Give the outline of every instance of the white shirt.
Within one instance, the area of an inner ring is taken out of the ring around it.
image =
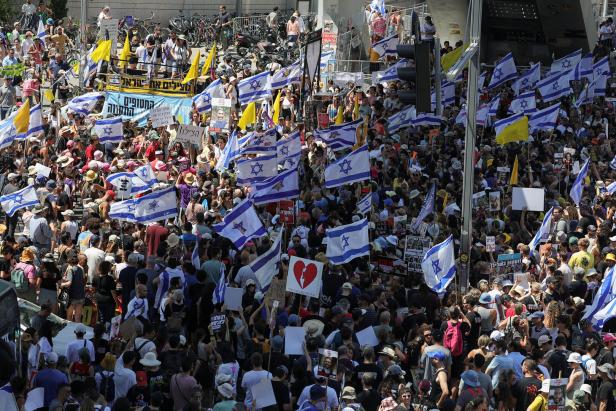
[[[246,392],[244,403],[247,408],[252,409],[252,404],[253,398],[252,396],[251,387],[257,384],[262,380],[266,378],[271,380],[272,376],[268,371],[264,370],[257,371],[251,370],[244,374],[242,380],[241,386]]]
[[[151,341],[145,338],[139,337],[137,337],[134,342],[134,349],[139,351],[139,354],[142,359],[144,357],[146,353],[151,352],[157,353],[156,352],[156,345]]]
[[[105,252],[98,248],[94,247],[90,247],[84,251],[84,254],[87,258],[87,263],[88,267],[87,278],[88,282],[91,283],[95,275],[97,274],[98,268],[101,262],[104,261],[105,256]]]
[[[66,354],[67,360],[68,358],[69,363],[78,362],[79,360],[79,351],[84,348],[84,347],[88,349],[90,356],[90,361],[94,361],[95,357],[93,342],[85,339],[77,339],[71,342],[67,345]]]
[[[128,368],[122,367],[118,369],[117,368],[114,376],[115,392],[115,398],[125,397],[130,389],[137,384],[136,375],[134,371]]]
[[[34,4],[30,4],[26,3],[22,5],[22,13],[26,14],[27,15],[32,15],[34,14],[36,10],[36,6]]]

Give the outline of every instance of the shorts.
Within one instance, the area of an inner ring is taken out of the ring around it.
[[[85,298],[81,298],[83,299],[71,299],[69,305],[84,305],[85,301]]]

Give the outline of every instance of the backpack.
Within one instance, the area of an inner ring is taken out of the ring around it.
[[[101,395],[103,395],[105,399],[108,403],[112,402],[115,398],[115,390],[114,373],[107,375],[101,372],[100,374],[101,380],[99,387],[99,391]]]
[[[455,325],[448,321],[443,341],[444,346],[450,350],[452,356],[458,357],[463,354],[463,338],[461,330],[461,322],[457,322]]]
[[[22,268],[15,268],[10,272],[11,277],[11,281],[15,286],[17,292],[27,292],[29,288],[29,284],[24,271]]]
[[[568,352],[564,352],[560,350],[554,350],[550,356],[548,357],[547,361],[551,368],[550,375],[559,376],[559,378],[568,378],[571,373],[571,367],[570,369],[567,361],[568,357]]]

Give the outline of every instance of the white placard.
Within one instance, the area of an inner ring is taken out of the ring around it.
[[[36,163],[34,167],[37,175],[40,176],[49,177],[49,176],[51,172],[51,168],[39,163]]]
[[[346,86],[348,82],[353,82],[355,86],[363,86],[363,73],[339,72],[335,72],[332,79],[335,85],[342,87]]]
[[[225,291],[224,300],[225,307],[230,310],[234,311],[238,311],[242,310],[242,298],[245,291],[241,288],[227,287]]]
[[[151,122],[152,127],[155,128],[166,126],[173,123],[173,119],[170,106],[162,105],[161,106],[155,107],[150,110],[149,118]]]
[[[258,409],[277,404],[272,385],[271,380],[267,379],[263,379],[262,381],[256,384],[251,387],[252,398],[256,400],[256,404],[255,408]]]
[[[39,387],[28,391],[26,401],[24,407],[24,411],[33,411],[38,409],[44,406],[44,387]]]
[[[320,294],[322,279],[323,263],[316,261],[292,256],[289,262],[289,266],[286,287],[286,291],[292,292],[314,298],[318,298]]]
[[[285,346],[284,350],[285,355],[304,355],[303,344],[305,340],[305,336],[306,332],[304,327],[295,327],[287,326],[285,329]]]
[[[370,326],[358,332],[357,331],[356,336],[359,344],[361,348],[362,347],[367,345],[368,346],[374,347],[379,345],[379,341],[376,335],[372,326]]]
[[[111,55],[114,56],[116,55],[118,36],[118,31],[119,19],[111,19],[107,20],[103,19],[105,20],[101,20],[99,29],[98,38],[102,40],[106,39],[108,33],[108,39],[112,40],[111,51]]]
[[[513,187],[512,194],[512,210],[522,210],[526,207],[528,211],[544,211],[544,201],[545,191],[541,188],[529,188]]]
[[[495,252],[496,248],[495,236],[486,236],[486,251],[489,252]]]
[[[206,128],[197,126],[180,124],[177,130],[176,141],[185,143],[194,144],[200,147],[201,143],[202,136]]]

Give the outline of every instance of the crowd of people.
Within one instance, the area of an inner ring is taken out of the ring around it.
[[[317,109],[330,120],[320,127],[306,120],[299,83],[284,85],[277,110],[273,110],[275,93],[257,109],[254,122],[239,127],[247,107],[240,104],[238,82],[263,70],[285,70],[280,64],[259,68],[254,61],[238,65],[227,42],[228,12],[220,6],[221,48],[209,74],[194,80],[201,91],[220,79],[224,96],[232,102],[229,131],[210,131],[210,111],[193,110],[189,123],[206,129],[200,145],[177,141],[178,124],[156,127],[125,119],[121,142],[103,142],[95,127],[101,104],[84,112],[71,109],[72,88],[67,54],[76,40],[65,35],[61,22],[45,15],[44,34],[33,33],[39,22],[0,33],[0,52],[4,77],[0,86],[0,120],[11,121],[21,105],[35,106],[49,89],[53,97],[44,104],[41,129],[3,147],[0,157],[0,198],[7,220],[1,225],[0,278],[14,284],[19,297],[41,308],[8,343],[0,341],[2,409],[23,410],[37,393],[40,410],[314,410],[369,411],[490,410],[541,411],[548,410],[616,410],[615,323],[609,314],[600,325],[591,315],[609,303],[616,261],[615,205],[610,184],[616,180],[616,149],[610,136],[616,122],[613,102],[603,97],[578,105],[571,94],[560,98],[557,126],[533,131],[528,141],[498,145],[490,120],[478,126],[473,170],[462,170],[465,123],[459,120],[466,95],[466,79],[460,78],[437,126],[393,125],[393,116],[406,109],[396,92],[405,86],[398,80],[372,84],[323,84],[331,99]],[[253,206],[264,231],[239,246],[217,228],[255,193],[255,184],[238,184],[237,158],[225,163],[231,141],[252,132],[263,136],[273,129],[277,143],[299,133],[301,152],[297,166],[300,192],[289,211],[274,203]],[[457,256],[460,244],[463,173],[474,173],[474,193],[488,194],[490,202],[475,202],[469,282],[463,294],[455,281],[443,295],[427,286],[422,272],[405,265],[401,275],[382,272],[382,258],[405,262],[408,236],[419,236],[433,246],[453,235]],[[164,39],[159,30],[144,38],[132,37],[126,66],[114,54],[94,71],[86,87],[97,87],[101,70],[146,76],[153,59],[158,78],[183,79],[196,52],[179,32]],[[108,178],[118,173],[132,174],[145,166],[157,181],[134,199],[172,188],[177,198],[177,212],[171,218],[140,224],[117,216],[117,206],[126,199]],[[358,120],[357,144],[343,153],[366,144],[370,161],[369,179],[327,189],[323,171],[342,154],[329,148],[318,130]],[[364,220],[369,219],[370,251],[341,265],[328,259],[327,230]],[[292,257],[306,258],[323,264],[319,298],[283,291]],[[373,42],[404,30],[399,12],[386,17],[380,8],[370,8],[367,19]],[[501,97],[491,116],[495,120],[505,118],[516,93],[511,82],[490,89],[486,78],[480,89],[482,105]],[[543,188],[546,208],[538,212],[513,207],[513,188]],[[28,186],[35,190],[36,202],[9,214],[7,198]],[[74,323],[74,339],[60,349],[56,337],[58,316]],[[569,194],[587,158],[589,165],[578,207]],[[267,282],[257,273],[280,237],[281,247],[271,258],[276,263]],[[539,247],[532,239],[551,207],[551,220]],[[303,33],[299,13],[285,25],[290,37]],[[437,29],[428,17],[421,25],[422,36],[432,42]],[[503,255],[520,259],[515,274],[499,264]],[[603,38],[591,56],[595,63],[610,51]],[[225,288],[244,290],[231,309]],[[411,223],[426,207],[431,191],[433,208],[417,225]],[[277,8],[264,21],[273,29],[278,26]],[[103,8],[97,22],[112,18],[112,9]],[[33,17],[37,9],[27,0],[23,13]],[[537,92],[537,109],[549,106]],[[358,205],[368,197],[367,211]],[[446,44],[441,54],[454,51]]]

